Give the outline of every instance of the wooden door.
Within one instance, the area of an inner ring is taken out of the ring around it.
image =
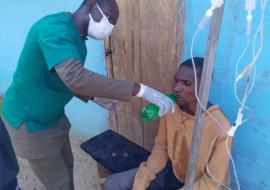
[[[183,32],[185,24],[185,10],[183,6],[183,0],[116,0],[119,6],[120,14],[119,20],[110,38],[105,41],[105,51],[109,53],[106,58],[108,73],[109,77],[133,82],[142,83],[157,90],[166,94],[172,92],[173,82],[173,77],[182,60],[181,60],[183,48]],[[153,147],[155,138],[158,132],[159,118],[149,123],[144,122],[140,117],[140,111],[142,107],[148,104],[141,99],[133,97],[129,103],[120,103],[120,108],[121,114],[118,116],[109,116],[110,129],[115,131],[141,146],[151,151]]]

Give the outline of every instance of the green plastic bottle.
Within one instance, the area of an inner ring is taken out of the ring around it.
[[[154,104],[150,104],[146,106],[141,109],[141,114],[140,116],[146,121],[144,122],[149,122],[153,120],[158,117],[159,109],[160,108],[156,105]],[[175,103],[177,98],[177,94],[168,94],[165,96],[168,96],[173,102],[174,103]]]

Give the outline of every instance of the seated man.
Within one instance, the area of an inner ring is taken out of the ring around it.
[[[152,153],[146,162],[142,163],[139,168],[110,176],[105,182],[105,190],[146,190],[174,190],[183,189],[185,181],[188,164],[189,152],[191,144],[193,128],[197,103],[195,95],[195,84],[194,73],[191,58],[181,64],[175,76],[175,82],[174,91],[178,96],[176,109],[175,113],[169,113],[161,118],[159,130]],[[215,141],[210,153],[209,160],[207,160],[207,157],[211,143],[221,130],[219,126],[210,116],[206,114],[205,121],[201,143],[197,168],[193,190],[220,190],[224,188],[221,185],[211,178],[205,165],[207,161],[211,174],[219,181],[228,186],[230,185],[229,158],[225,144],[228,131],[231,125],[229,120],[219,107],[208,102],[207,109],[219,122],[223,128],[223,132]],[[199,86],[201,77],[204,59],[202,58],[194,58]],[[232,147],[232,138],[229,138],[228,145],[230,151]]]

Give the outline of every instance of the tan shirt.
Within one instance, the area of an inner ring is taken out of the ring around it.
[[[161,171],[166,165],[169,158],[172,162],[174,173],[178,180],[184,184],[185,181],[188,163],[189,152],[191,144],[194,121],[195,117],[189,115],[181,111],[176,104],[176,111],[174,114],[170,112],[161,119],[159,130],[152,153],[148,159],[148,161],[141,164],[135,178],[133,186],[133,190],[145,190],[149,185],[150,181],[155,180],[155,175]],[[216,140],[211,150],[208,162],[209,169],[212,175],[219,181],[226,185],[230,185],[229,159],[229,155],[227,154],[225,145],[227,133],[231,126],[229,119],[227,118],[218,105],[214,105],[207,110],[220,122],[223,127],[223,132]],[[213,180],[206,171],[206,162],[209,148],[213,140],[220,131],[220,128],[209,115],[206,115],[199,155],[197,168],[193,190],[221,190],[224,188]],[[229,138],[228,145],[230,151],[232,147],[232,138]]]
[[[98,97],[111,99],[128,102],[131,98],[134,86],[134,83],[130,82],[113,79],[107,77],[93,72],[87,69],[83,68],[83,65],[81,61],[73,58],[74,59],[69,59],[60,63],[56,66],[54,68],[57,73],[61,79],[69,89],[78,95],[75,96],[86,102],[88,101],[89,97]]]

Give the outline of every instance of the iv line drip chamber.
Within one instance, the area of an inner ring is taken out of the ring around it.
[[[246,2],[245,9],[248,13],[247,18],[246,16],[247,26],[246,31],[246,35],[250,35],[251,33],[251,24],[253,19],[252,15],[252,11],[255,10],[256,6],[256,0],[245,0]]]
[[[224,3],[224,0],[211,0],[211,4],[212,4],[211,8],[207,10],[204,17],[198,26],[199,29],[203,29],[207,22],[213,14],[213,12],[216,8],[220,8]]]

